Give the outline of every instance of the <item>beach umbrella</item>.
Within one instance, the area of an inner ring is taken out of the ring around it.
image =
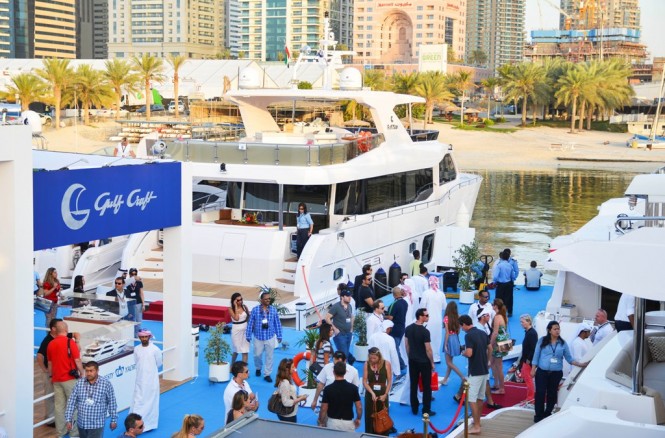
[[[473,108],[468,108],[464,111],[465,113],[466,114],[478,114],[480,111]]]
[[[450,112],[459,111],[460,109],[461,108],[453,104],[447,104],[441,108],[441,111],[446,112]]]
[[[665,252],[665,228],[644,227],[609,241],[579,241],[559,249],[551,253],[552,260],[557,263],[564,269],[572,272],[592,282],[613,290],[639,297],[659,301],[663,300],[663,291],[653,280],[653,273],[662,269],[662,256]]]
[[[344,126],[357,127],[368,127],[372,125],[368,122],[362,120],[356,119],[352,119],[344,122]]]

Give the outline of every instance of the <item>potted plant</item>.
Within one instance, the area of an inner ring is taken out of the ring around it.
[[[297,342],[296,346],[304,346],[306,350],[311,352],[315,349],[315,345],[319,338],[319,330],[316,328],[312,328],[314,329],[305,330],[302,338]]]
[[[367,360],[368,353],[367,330],[366,320],[367,316],[365,312],[359,309],[353,321],[353,331],[357,338],[354,350],[354,356],[357,361],[363,362]]]
[[[270,305],[275,307],[279,315],[288,314],[288,309],[279,302],[280,295],[279,292],[275,289],[266,285],[259,286],[259,296],[266,292],[270,294]]]
[[[209,332],[209,337],[208,342],[204,350],[205,359],[209,366],[209,380],[212,382],[225,382],[230,380],[230,364],[227,360],[228,356],[231,352],[230,344],[223,338],[224,323],[220,322],[213,328]]]
[[[479,261],[481,253],[475,240],[469,245],[463,244],[455,251],[456,255],[453,256],[453,262],[459,275],[458,285],[461,291],[469,291],[475,289],[474,278],[474,272],[472,268],[474,264]]]

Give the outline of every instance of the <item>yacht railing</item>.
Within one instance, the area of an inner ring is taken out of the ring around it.
[[[378,147],[385,141],[383,134],[375,134],[370,137],[338,142],[317,144],[313,141],[309,144],[281,144],[265,142],[206,142],[193,140],[175,141],[169,145],[168,152],[171,158],[182,161],[205,162],[235,164],[283,165],[294,166],[327,165],[338,164],[347,162],[363,153]]]
[[[657,227],[662,227],[665,222],[665,216],[620,216],[615,222],[615,227],[616,231],[622,234],[627,234],[627,229],[631,229],[633,221],[646,221],[646,226]],[[626,222],[630,223],[629,224],[629,228],[622,227],[622,223]]]

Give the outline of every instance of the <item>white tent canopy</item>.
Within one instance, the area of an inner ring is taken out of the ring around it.
[[[564,269],[572,272],[592,282],[619,292],[630,294],[634,296],[659,301],[665,300],[665,287],[657,279],[663,265],[663,257],[665,253],[665,228],[643,227],[611,241],[580,241],[557,250],[551,254],[552,259]]]

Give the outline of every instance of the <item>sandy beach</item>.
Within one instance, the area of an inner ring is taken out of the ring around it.
[[[651,150],[626,148],[626,144],[629,134],[588,131],[570,133],[569,129],[544,127],[530,128],[519,128],[513,133],[506,133],[458,130],[447,124],[436,123],[427,127],[440,131],[439,139],[443,142],[452,144],[458,166],[463,170],[522,170],[552,172],[563,168],[648,172],[665,165],[665,149]],[[104,147],[114,146],[116,142],[108,141],[109,137],[117,134],[119,127],[114,120],[95,123],[89,126],[71,126],[59,129],[50,128],[43,132],[48,141],[48,150],[82,153],[93,153]],[[520,122],[514,118],[496,127],[514,127]],[[423,123],[415,123],[414,128],[421,129]]]

